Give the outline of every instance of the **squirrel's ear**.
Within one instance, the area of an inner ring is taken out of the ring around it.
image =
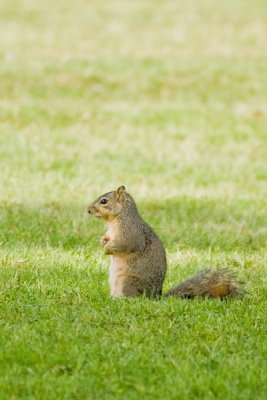
[[[122,198],[125,192],[125,186],[121,186],[117,189],[116,193],[116,197],[119,202]]]

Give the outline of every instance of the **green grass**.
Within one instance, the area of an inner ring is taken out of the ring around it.
[[[167,1],[155,0],[51,1],[16,0],[0,4],[0,81],[0,171],[0,400],[31,399],[134,399],[173,399],[262,400],[266,398],[266,331],[267,167],[267,72],[266,28],[267,6],[264,0],[213,1],[209,0]],[[145,219],[156,229],[166,248],[169,267],[164,290],[205,267],[229,266],[247,283],[248,295],[243,299],[230,301],[165,299],[154,301],[143,298],[114,300],[109,297],[108,278],[109,259],[103,255],[98,241],[104,229],[102,222],[86,216],[86,206],[99,195],[122,184],[134,196]]]

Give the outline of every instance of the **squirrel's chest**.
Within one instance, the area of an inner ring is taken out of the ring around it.
[[[129,274],[129,269],[126,257],[116,256],[112,255],[114,256],[111,256],[111,263],[109,271],[109,279],[111,296],[114,297],[122,297],[123,295],[123,285],[125,280]]]
[[[119,228],[118,223],[115,222],[117,221],[113,221],[113,222],[108,224],[107,228],[106,236],[111,240],[115,240],[118,236],[119,232]]]

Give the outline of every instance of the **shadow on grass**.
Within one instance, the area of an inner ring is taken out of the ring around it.
[[[223,251],[244,250],[254,251],[266,247],[267,237],[267,218],[264,208],[260,209],[259,205],[250,201],[233,201],[202,199],[194,199],[186,197],[181,197],[177,199],[164,200],[160,202],[149,202],[140,204],[140,213],[157,232],[170,252],[175,247],[204,249],[211,248]],[[104,230],[104,223],[86,215],[86,205],[49,203],[38,208],[30,207],[14,203],[1,203],[0,208],[0,242],[2,246],[7,247],[21,246],[60,247],[67,249],[81,248],[85,246],[98,246],[99,239]]]

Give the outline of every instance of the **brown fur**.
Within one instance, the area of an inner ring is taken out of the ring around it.
[[[130,195],[125,192],[125,187],[121,186],[115,191],[106,193],[94,201],[88,208],[89,213],[107,221],[108,228],[101,241],[105,254],[110,255],[111,259],[109,278],[111,297],[136,297],[144,294],[148,296],[160,296],[167,268],[165,251],[161,241],[150,226],[140,216],[134,201]],[[190,298],[195,296],[220,298],[237,296],[242,293],[240,286],[236,281],[231,273],[225,268],[217,271],[205,270],[201,272],[167,292],[165,296],[175,296],[185,298]]]

